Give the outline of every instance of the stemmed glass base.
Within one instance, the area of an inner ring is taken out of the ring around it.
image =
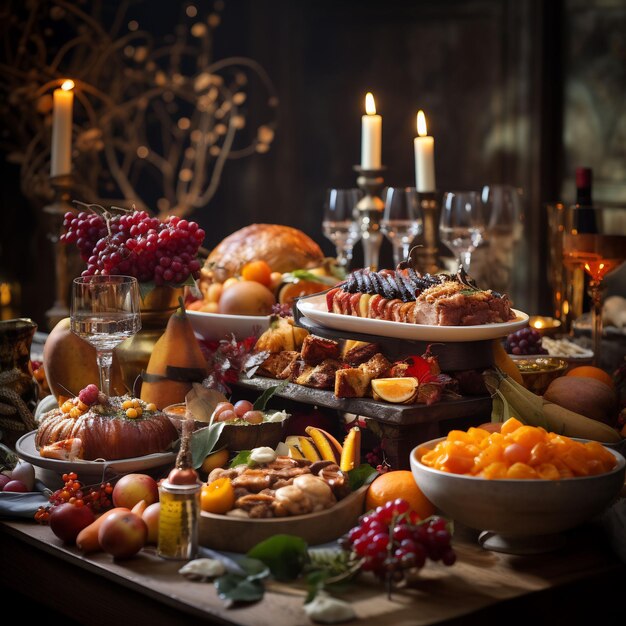
[[[593,357],[593,364],[599,368],[602,349],[603,323],[602,315],[603,301],[603,295],[602,282],[591,280],[589,284],[589,292],[592,302],[591,314],[592,334],[592,340],[594,356]]]
[[[97,350],[97,361],[99,369],[100,389],[105,395],[110,396],[110,375],[112,363],[113,352],[108,350]]]

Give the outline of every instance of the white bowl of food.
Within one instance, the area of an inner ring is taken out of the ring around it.
[[[439,438],[420,445],[411,452],[410,463],[414,478],[427,498],[444,514],[467,527],[483,531],[481,542],[484,547],[504,552],[523,553],[543,552],[560,546],[558,533],[581,525],[604,511],[619,494],[624,481],[626,461],[620,453],[610,448],[604,448],[617,459],[615,465],[610,471],[595,475],[554,480],[540,479],[489,479],[472,475],[451,473],[427,466],[420,460],[425,448],[432,449],[446,438]]]
[[[269,315],[260,316],[238,315],[233,315],[187,310],[188,317],[195,332],[206,340],[218,340],[231,337],[233,334],[237,340],[242,340],[251,336],[259,337],[269,327],[271,316]]]

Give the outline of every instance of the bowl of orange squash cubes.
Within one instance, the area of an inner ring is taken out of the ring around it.
[[[447,436],[421,444],[412,451],[410,461],[414,478],[427,498],[445,514],[465,526],[507,538],[548,536],[576,527],[601,513],[618,495],[624,482],[626,461],[620,453],[597,442],[569,438],[534,426],[524,425],[513,417],[502,424],[500,433],[472,427],[468,431],[452,430]],[[506,539],[502,551],[516,551],[506,549]]]

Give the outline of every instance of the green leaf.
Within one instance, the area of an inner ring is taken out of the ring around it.
[[[232,460],[229,465],[230,469],[238,465],[244,464],[248,464],[251,453],[251,450],[243,450],[238,453]]]
[[[308,559],[307,544],[302,538],[293,535],[277,534],[253,547],[247,554],[248,557],[258,559],[268,566],[274,578],[280,581],[287,581],[296,579],[302,571]]]
[[[255,602],[261,600],[264,594],[264,587],[261,581],[257,580],[252,580],[248,578],[234,574],[227,574],[216,579],[215,586],[218,594],[220,598],[230,603],[247,602]]]
[[[321,276],[304,269],[300,269],[283,275],[283,282],[296,282],[299,280],[303,280],[320,283],[326,285],[333,286],[337,283],[337,279],[333,277]]]
[[[153,281],[138,281],[138,284],[140,292],[140,297],[142,301],[155,289],[156,285]]]
[[[224,422],[218,422],[194,432],[191,439],[192,465],[194,469],[199,468],[202,464],[207,455],[214,451],[215,447],[223,429],[225,424]]]
[[[328,571],[318,570],[311,573],[306,577],[307,589],[307,595],[304,604],[311,603],[319,591],[324,588],[324,584],[329,575]]]
[[[356,491],[361,487],[372,482],[378,474],[377,470],[369,464],[364,463],[348,472],[349,483],[352,491]]]
[[[233,557],[233,559],[245,573],[248,580],[260,580],[269,576],[270,571],[267,565],[260,560],[243,555],[241,556],[237,555]]]
[[[282,391],[287,385],[289,381],[283,381],[283,382],[275,386],[270,387],[264,391],[254,403],[253,406],[253,410],[265,411],[267,403],[276,393]]]

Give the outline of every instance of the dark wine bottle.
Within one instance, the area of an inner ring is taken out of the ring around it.
[[[596,217],[593,204],[592,195],[592,169],[587,167],[578,167],[575,172],[576,184],[576,218],[576,228],[579,233],[597,233]]]

